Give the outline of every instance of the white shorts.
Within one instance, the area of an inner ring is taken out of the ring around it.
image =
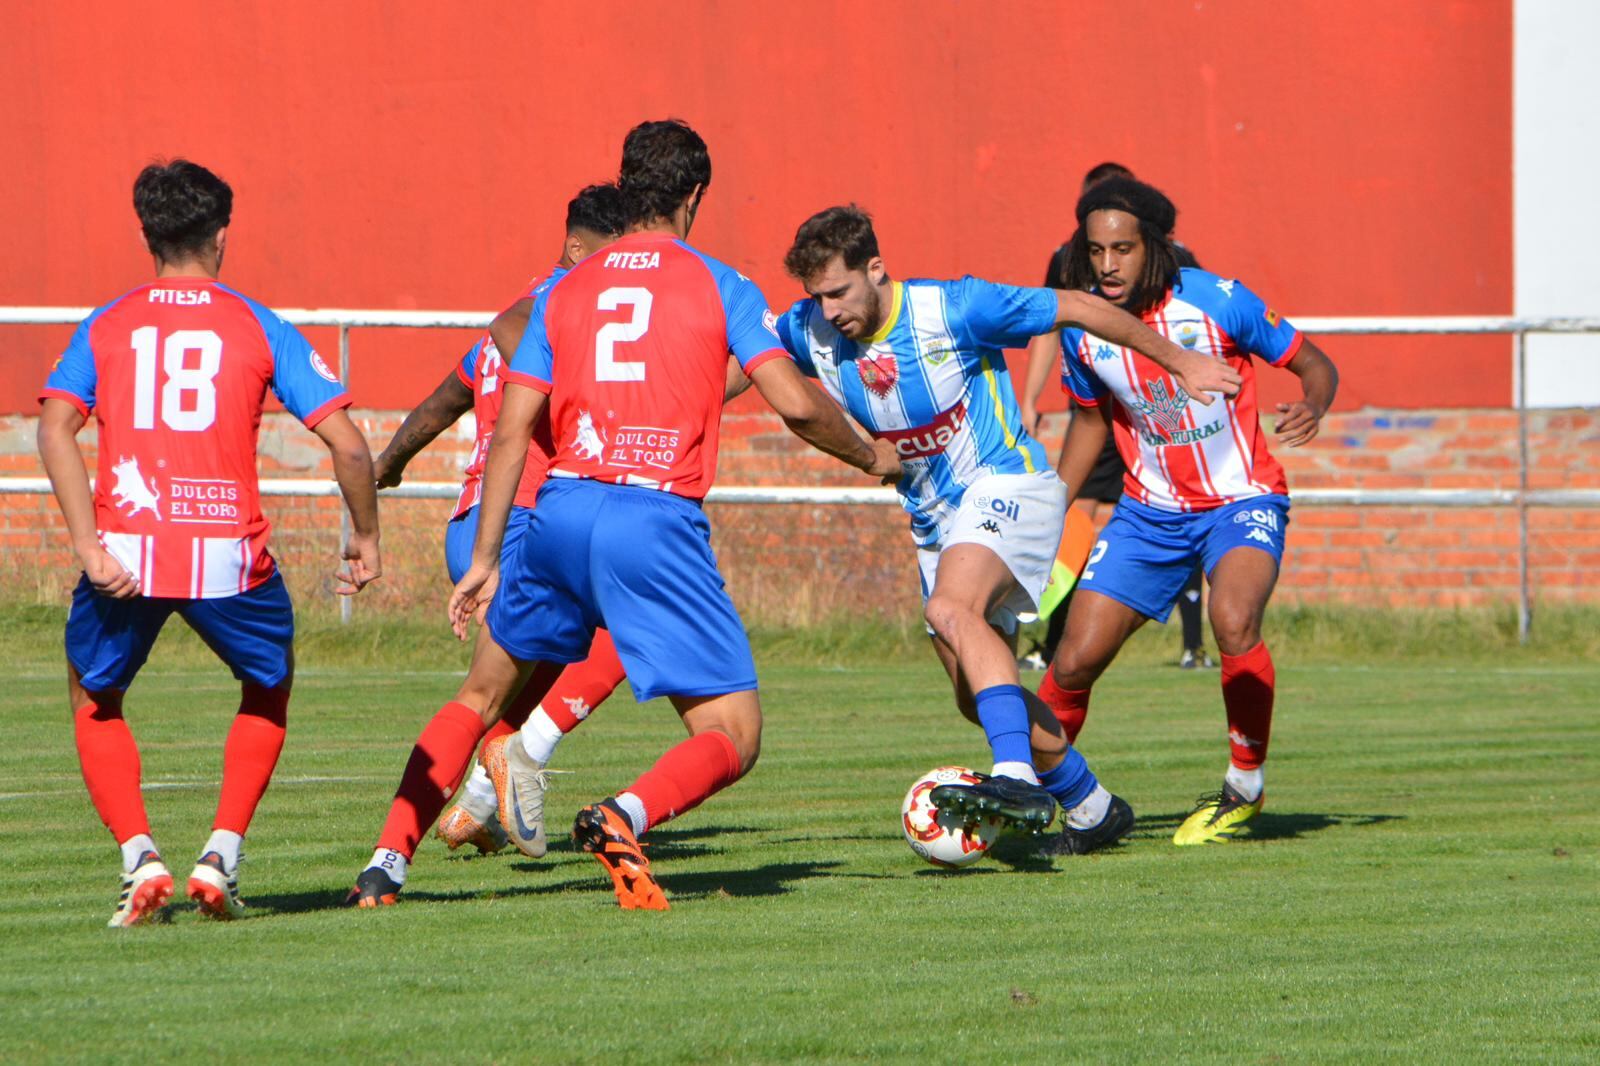
[[[934,588],[939,560],[943,551],[957,544],[978,544],[995,552],[1010,569],[1015,584],[988,621],[1009,633],[1016,630],[1019,615],[1036,614],[1039,599],[1048,583],[1063,532],[1067,506],[1067,488],[1052,470],[1027,474],[998,474],[980,478],[968,487],[957,510],[941,524],[937,541],[918,550],[924,605]]]

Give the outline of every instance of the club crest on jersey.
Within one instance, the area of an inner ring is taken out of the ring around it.
[[[894,387],[898,379],[898,369],[894,354],[889,351],[875,357],[864,353],[857,360],[857,369],[863,385],[871,392],[880,398],[886,397]]]
[[[1193,349],[1199,341],[1199,334],[1193,324],[1185,322],[1180,324],[1177,328],[1175,338],[1182,347]]]
[[[957,350],[954,346],[936,344],[929,347],[924,354],[927,361],[934,366],[942,366]]]
[[[116,507],[131,505],[132,509],[124,516],[130,518],[143,511],[151,511],[159,521],[161,517],[159,509],[160,497],[153,478],[147,483],[139,467],[137,458],[122,457],[112,468],[115,480],[112,490],[113,501]]]
[[[578,458],[583,461],[596,461],[600,459],[605,447],[604,430],[596,428],[591,413],[585,409],[579,413],[575,434],[574,449]]]
[[[341,384],[340,379],[332,371],[321,357],[319,353],[312,349],[309,354],[309,360],[312,367],[318,375],[333,384]]]

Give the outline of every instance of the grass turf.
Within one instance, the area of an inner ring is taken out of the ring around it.
[[[1168,840],[1196,794],[1216,787],[1226,755],[1216,673],[1167,669],[1147,642],[1102,681],[1081,747],[1108,785],[1132,801],[1141,820],[1127,844],[1106,855],[1039,861],[1017,840],[965,874],[927,868],[903,844],[896,818],[902,791],[929,766],[983,761],[982,735],[958,719],[926,649],[877,665],[808,666],[792,645],[764,668],[765,754],[751,778],[652,836],[658,872],[675,906],[667,915],[618,911],[599,865],[560,842],[546,859],[456,857],[426,842],[398,908],[354,913],[337,906],[370,849],[410,743],[427,716],[453,691],[460,652],[421,639],[397,661],[371,633],[305,643],[285,754],[248,842],[241,889],[255,916],[224,926],[179,907],[167,926],[104,930],[117,890],[117,853],[93,814],[77,773],[55,644],[37,638],[60,619],[42,615],[0,632],[0,653],[13,663],[0,757],[1,1060],[304,1057],[385,1061],[823,1061],[854,1060],[1149,1061],[1593,1060],[1600,1050],[1595,958],[1600,935],[1600,822],[1595,818],[1600,669],[1583,660],[1545,661],[1526,655],[1390,657],[1365,666],[1325,656],[1279,657],[1279,695],[1267,809],[1234,844],[1178,850]],[[235,686],[175,624],[129,696],[128,717],[141,743],[152,824],[180,883],[207,831]],[[576,806],[625,784],[681,733],[665,703],[637,707],[621,693],[563,745],[550,822],[557,838]]]

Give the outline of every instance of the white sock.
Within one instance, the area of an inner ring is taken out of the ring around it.
[[[1093,828],[1103,821],[1108,811],[1111,794],[1101,785],[1097,783],[1096,787],[1083,801],[1066,813],[1067,821],[1072,828],[1082,830]]]
[[[498,810],[498,799],[492,781],[480,762],[474,768],[464,788],[461,802],[481,822]]]
[[[225,873],[232,874],[239,864],[242,836],[234,831],[214,830],[201,852],[202,856],[210,852],[216,852],[222,859]]]
[[[1225,776],[1225,781],[1248,802],[1253,802],[1259,798],[1264,788],[1264,769],[1245,770],[1230,764]]]
[[[1037,786],[1041,783],[1033,767],[1030,763],[1018,761],[995,762],[990,776],[1000,776],[1018,779]]]
[[[389,878],[399,885],[404,886],[409,862],[404,856],[397,852],[383,848],[377,848],[374,853],[372,860],[368,864],[367,869],[377,868],[383,870]]]
[[[628,816],[633,830],[636,837],[642,835],[648,827],[648,818],[642,800],[630,792],[622,792],[616,798],[616,802]]]
[[[135,869],[140,857],[146,852],[157,852],[157,848],[151,836],[143,833],[132,837],[120,844],[124,871],[131,874]]]
[[[520,734],[524,749],[530,757],[542,764],[548,764],[564,735],[542,708],[535,708],[521,728]]]

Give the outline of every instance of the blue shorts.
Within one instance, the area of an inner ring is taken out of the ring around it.
[[[479,518],[479,507],[475,505],[447,524],[445,539],[445,555],[448,574],[452,584],[459,582],[471,565]],[[509,513],[502,546],[502,559],[509,555],[520,542],[526,531],[532,512],[530,508],[513,506]]]
[[[75,589],[65,632],[66,655],[87,691],[126,690],[143,664],[169,615],[177,612],[233,672],[235,679],[269,688],[276,687],[289,676],[294,632],[293,608],[281,573],[276,572],[267,581],[243,593],[230,597],[203,599],[150,598],[112,599],[99,595],[84,575]]]
[[[1105,526],[1082,572],[1077,586],[1110,597],[1156,621],[1165,622],[1198,559],[1208,577],[1219,560],[1234,548],[1249,547],[1267,552],[1281,564],[1290,505],[1288,496],[1267,494],[1202,512],[1173,513],[1156,509],[1124,497]]]
[[[499,585],[486,618],[493,637],[509,654],[522,661],[575,662],[587,657],[594,629],[608,628],[637,699],[642,702],[660,696],[710,696],[755,689],[757,681],[749,643],[738,614],[726,591],[711,548],[709,523],[698,503],[666,492],[581,479],[552,479],[544,485],[517,553],[503,557]]]

